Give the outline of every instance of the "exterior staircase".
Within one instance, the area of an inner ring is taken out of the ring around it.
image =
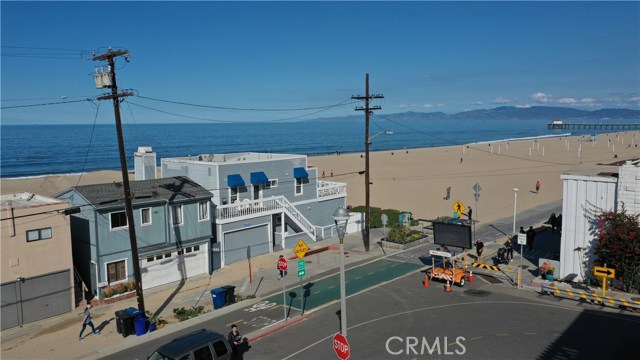
[[[283,212],[305,233],[314,240],[317,239],[316,234],[316,227],[292,204],[283,196],[279,196],[269,198],[254,200],[245,200],[232,204],[216,206],[216,222],[223,223],[238,221],[239,218],[247,218]]]

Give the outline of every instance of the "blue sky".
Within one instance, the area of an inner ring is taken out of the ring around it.
[[[133,89],[138,96],[128,97],[122,108],[123,118],[139,123],[162,122],[237,121],[275,121],[291,118],[305,119],[356,114],[350,95],[364,94],[365,74],[369,72],[371,93],[383,93],[385,98],[374,103],[382,106],[381,115],[409,111],[457,113],[461,111],[502,106],[566,106],[583,109],[618,108],[640,109],[640,2],[182,2],[1,2],[2,124],[37,124],[113,122],[112,105],[103,102],[98,112],[94,101],[18,108],[14,106],[79,100],[94,97],[106,92],[95,88],[91,73],[105,62],[91,61],[91,51],[102,52],[108,47],[130,50],[130,63],[117,58],[117,78],[120,89]],[[281,109],[308,109],[295,111],[232,110],[183,105],[151,99],[228,108],[276,110]]]

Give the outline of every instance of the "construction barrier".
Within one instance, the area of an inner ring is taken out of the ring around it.
[[[615,298],[607,295],[603,296],[591,290],[584,290],[564,288],[560,288],[553,283],[548,284],[542,284],[541,293],[549,295],[581,300],[596,303],[607,306],[629,309],[629,310],[636,311],[640,310],[640,301],[630,300],[619,297]]]
[[[496,271],[502,271],[499,266],[494,266],[485,264],[477,263],[472,263],[471,265],[474,267],[479,268],[491,270]]]

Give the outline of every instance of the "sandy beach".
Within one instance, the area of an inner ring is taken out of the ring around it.
[[[490,221],[513,214],[514,188],[518,188],[517,208],[518,212],[544,204],[560,200],[562,196],[561,174],[594,175],[600,172],[615,171],[616,168],[599,165],[640,158],[640,130],[598,135],[596,143],[591,141],[589,136],[578,136],[450,146],[446,147],[385,151],[372,151],[370,160],[371,182],[371,206],[412,212],[415,218],[431,219],[440,216],[453,214],[452,205],[458,200],[474,209],[474,217],[481,221]],[[364,176],[358,173],[364,171],[364,153],[346,154],[309,157],[309,165],[318,167],[318,174],[325,174],[324,181],[346,182],[348,192],[347,203],[352,206],[365,205]],[[121,181],[120,171],[99,171],[78,175],[66,175],[19,179],[0,179],[0,193],[28,192],[51,196],[73,186],[115,181]],[[476,208],[473,186],[477,183],[481,186],[480,197]],[[540,180],[541,186],[539,193],[535,193],[535,182]],[[447,187],[451,187],[450,199],[445,199]]]

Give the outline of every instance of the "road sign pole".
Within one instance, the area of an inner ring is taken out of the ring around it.
[[[519,290],[520,286],[520,283],[521,273],[523,262],[523,246],[521,243],[520,260],[520,264],[518,268],[518,280],[517,287]]]
[[[606,296],[606,286],[607,278],[608,277],[604,276],[602,278],[602,296]]]
[[[285,283],[285,277],[282,277],[282,281],[283,293],[283,303],[284,317],[284,321],[287,322],[287,317],[286,302]]]
[[[304,313],[303,302],[303,285],[302,277],[300,277],[300,307],[301,315],[305,314]]]

